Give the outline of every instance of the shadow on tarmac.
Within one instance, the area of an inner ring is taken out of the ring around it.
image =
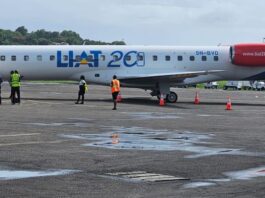
[[[159,106],[159,101],[155,99],[144,97],[146,98],[123,98],[121,103],[130,104],[144,105],[153,106]],[[76,101],[76,99],[62,98],[36,98],[24,97],[26,98],[22,98],[22,100],[27,100],[46,101],[72,101],[72,102]],[[175,107],[187,109],[186,108],[178,106],[178,104],[181,104],[194,105],[194,102],[192,101],[179,101],[175,103],[166,103],[165,107],[171,107],[177,108]],[[265,105],[264,103],[249,103],[237,102],[233,102],[232,105],[239,106],[255,106],[259,107],[260,106],[264,107]],[[226,104],[226,102],[201,102],[195,106],[204,105],[208,105],[225,106]],[[112,99],[110,98],[106,99],[85,99],[85,102],[112,102]],[[8,98],[1,98],[4,100],[11,100]]]

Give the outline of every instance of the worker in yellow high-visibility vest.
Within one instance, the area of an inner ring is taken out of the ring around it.
[[[14,71],[14,72],[11,76],[11,98],[12,96],[11,100],[12,104],[15,104],[17,102],[19,105],[20,103],[20,80],[21,78],[19,73],[17,72],[19,71]],[[17,93],[17,101],[15,100],[15,96]]]
[[[116,105],[117,107],[117,97],[120,91],[120,81],[118,80],[116,74],[115,76],[114,74],[113,79],[111,82],[111,88],[112,96],[114,104],[114,106],[112,110],[116,110],[117,109]]]

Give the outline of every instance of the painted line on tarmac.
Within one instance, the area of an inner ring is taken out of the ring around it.
[[[59,141],[54,141],[40,142],[28,142],[18,143],[14,143],[0,144],[0,147],[9,146],[25,145],[29,145],[40,144],[58,144],[64,142],[66,142],[61,140]]]
[[[185,180],[189,180],[188,178],[178,177],[173,176],[154,173],[150,173],[143,171],[134,171],[130,172],[122,172],[110,173],[106,173],[107,176],[117,177],[117,178],[130,180],[133,181],[151,182],[161,182],[170,181]]]
[[[54,104],[62,104],[62,103],[54,103],[54,102],[43,102],[44,101],[28,100],[28,102],[31,102],[30,104],[34,103],[33,104],[50,104],[50,105],[54,105]],[[29,104],[29,103],[28,104]]]
[[[4,135],[0,135],[0,137],[14,137],[25,136],[29,136],[40,135],[40,133],[30,133],[26,134],[16,134]]]

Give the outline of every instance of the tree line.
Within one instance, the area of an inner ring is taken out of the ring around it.
[[[36,31],[30,32],[23,26],[19,27],[14,31],[0,29],[0,45],[59,45],[63,44],[74,45],[125,45],[127,44],[123,41],[115,41],[111,42],[111,43],[86,39],[81,38],[79,34],[73,31],[65,30],[61,32],[53,31],[53,32],[42,29]]]

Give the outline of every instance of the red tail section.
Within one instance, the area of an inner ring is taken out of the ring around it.
[[[236,65],[243,66],[261,67],[264,66],[265,68],[265,44],[259,43],[261,44],[237,44],[233,46],[231,46],[230,50],[231,62]]]

